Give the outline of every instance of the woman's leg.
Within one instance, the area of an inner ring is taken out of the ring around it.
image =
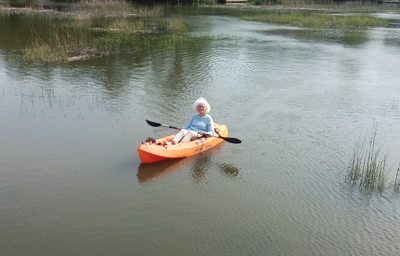
[[[174,144],[178,144],[181,140],[186,134],[188,131],[189,130],[181,129],[175,136],[172,140],[171,142]]]
[[[179,132],[178,132],[172,140],[173,143],[171,144],[177,144],[179,143],[191,141],[193,139],[197,138],[197,132],[192,131],[183,129]]]
[[[181,140],[180,142],[182,143],[184,142],[188,142],[192,140],[197,138],[198,136],[197,137],[198,133],[197,132],[191,131],[189,130],[186,134]]]

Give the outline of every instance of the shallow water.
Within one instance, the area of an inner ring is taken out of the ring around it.
[[[377,124],[377,143],[382,144],[381,152],[388,155],[389,176],[393,179],[400,157],[399,125],[400,30],[393,28],[359,29],[304,29],[246,21],[223,15],[203,15],[199,10],[197,15],[184,15],[194,34],[222,35],[226,39],[212,41],[200,46],[185,46],[141,55],[122,54],[54,67],[20,66],[4,57],[19,44],[23,44],[26,37],[11,38],[12,33],[3,33],[10,23],[0,23],[0,94],[0,249],[6,255],[312,255],[396,255],[400,253],[400,238],[399,198],[388,190],[383,196],[363,194],[345,184],[345,172],[358,136],[372,132],[373,123]],[[198,96],[205,97],[211,105],[214,121],[229,126],[229,136],[241,139],[243,144],[224,143],[219,147],[190,158],[147,165],[141,164],[136,151],[137,146],[148,137],[159,137],[175,132],[166,128],[155,128],[147,126],[145,119],[177,126],[186,124],[192,114],[192,104]]]

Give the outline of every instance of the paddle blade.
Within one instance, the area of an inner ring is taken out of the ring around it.
[[[241,142],[242,141],[236,138],[224,137],[220,137],[220,138],[225,140],[226,141],[231,143],[240,144]]]
[[[159,123],[153,122],[146,119],[146,121],[150,126],[157,127],[161,126],[161,124]]]

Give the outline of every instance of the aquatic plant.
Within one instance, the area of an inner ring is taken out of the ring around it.
[[[173,19],[168,22],[166,27],[167,29],[168,30],[180,33],[184,33],[188,31],[188,27],[186,23],[182,20],[178,19]]]
[[[129,2],[122,0],[83,0],[70,4],[71,8],[67,15],[60,16],[52,15],[47,16],[50,22],[57,16],[57,22],[52,23],[50,31],[40,31],[40,34],[33,30],[31,44],[23,51],[24,55],[22,59],[27,62],[44,63],[59,63],[85,59],[95,55],[100,56],[119,51],[127,52],[134,51],[145,51],[163,48],[186,41],[191,42],[188,35],[184,35],[188,30],[186,23],[180,19],[161,20],[157,18],[163,14],[163,7],[159,5],[138,8]],[[14,8],[25,10],[21,13],[31,13],[36,16],[39,11],[28,8]],[[154,36],[149,34],[159,34]]]
[[[114,21],[109,24],[104,26],[104,29],[113,30],[111,31],[130,32],[145,32],[145,29],[158,27],[159,23],[152,21],[139,20],[133,21],[126,18],[121,18]]]
[[[170,25],[172,21],[153,23],[154,27],[146,29],[148,23],[139,25],[127,22],[124,26],[121,22],[113,23],[101,29],[91,29],[79,27],[66,27],[62,26],[53,28],[46,36],[40,35],[34,30],[32,32],[32,44],[24,50],[24,55],[23,59],[25,62],[44,63],[60,63],[79,60],[83,60],[95,56],[102,56],[111,54],[117,52],[147,52],[157,50],[173,48],[179,45],[190,44],[194,46],[210,40],[216,40],[216,37],[188,35],[187,33],[181,33],[184,28],[174,25]],[[96,31],[96,37],[92,34]],[[177,23],[182,22],[178,20]]]
[[[394,184],[393,189],[394,187],[394,192],[396,193],[400,193],[400,174],[399,176],[400,172],[400,163],[399,166],[397,170]]]
[[[10,7],[10,3],[8,2],[0,2],[0,9],[2,9],[9,8]]]
[[[258,21],[277,24],[291,25],[295,26],[304,27],[372,27],[370,26],[376,27],[377,26],[386,27],[390,24],[387,20],[369,16],[363,15],[339,15],[318,13],[302,12],[298,11],[292,12],[273,12],[268,12],[258,13],[242,15],[244,16],[240,17],[245,20]]]
[[[139,16],[141,17],[148,16],[160,16],[163,12],[163,7],[160,5],[156,5],[152,7],[136,7],[131,3],[127,1],[123,0],[81,0],[71,5],[71,11],[76,14],[78,18],[114,17]]]
[[[103,26],[100,30],[104,30],[124,32],[133,33],[137,32],[144,33],[158,32],[165,31],[176,33],[184,33],[188,31],[188,27],[186,23],[182,20],[178,19],[171,19],[166,21],[146,19],[133,19],[126,17],[122,18],[119,18],[108,24]]]
[[[328,0],[249,0],[247,4],[254,5],[262,6],[264,8],[281,9],[301,9],[330,11],[359,13],[362,12],[367,12],[371,13],[380,12],[394,12],[398,13],[399,11],[396,7],[389,5],[377,4],[378,0],[362,1],[350,1]]]
[[[30,6],[26,6],[22,8],[13,7],[8,3],[0,2],[0,14],[9,16],[12,15],[17,15],[25,17],[51,18],[55,18],[66,17],[70,16],[70,13],[47,9],[43,9],[43,6],[36,6],[34,5]]]
[[[76,2],[71,5],[71,11],[75,13],[80,16],[80,18],[84,17],[88,17],[92,16],[97,17],[125,16],[134,14],[134,9],[132,5],[126,1],[120,0],[81,0]]]
[[[380,157],[380,147],[376,147],[376,136],[377,132],[375,124],[367,146],[366,144],[367,136],[365,136],[360,142],[360,138],[355,144],[351,160],[350,160],[347,171],[346,181],[353,186],[358,187],[363,191],[368,193],[377,192],[381,193],[389,187],[387,175],[389,171],[386,168],[387,156]],[[399,190],[400,185],[396,175],[395,190]]]
[[[95,19],[107,17],[124,17],[128,16],[147,17],[158,17],[164,14],[163,6],[159,5],[138,7],[131,3],[125,0],[81,0],[70,3],[68,10],[59,11],[49,8],[44,7],[43,3],[35,4],[35,2],[31,2],[21,7],[13,7],[7,2],[0,2],[0,13],[7,14],[16,14],[28,16],[45,16],[49,17],[66,16],[71,16],[77,20],[84,19]]]
[[[34,30],[32,30],[32,44],[30,48],[25,49],[23,58],[25,61],[39,63],[48,63],[65,62],[75,60],[88,58],[90,56],[107,54],[106,51],[101,52],[97,49],[94,46],[84,35],[79,29],[69,29],[62,27],[54,28],[50,33],[51,36],[46,40]]]

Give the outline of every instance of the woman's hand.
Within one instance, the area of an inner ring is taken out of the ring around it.
[[[178,130],[181,130],[183,128],[181,127],[177,127]]]

